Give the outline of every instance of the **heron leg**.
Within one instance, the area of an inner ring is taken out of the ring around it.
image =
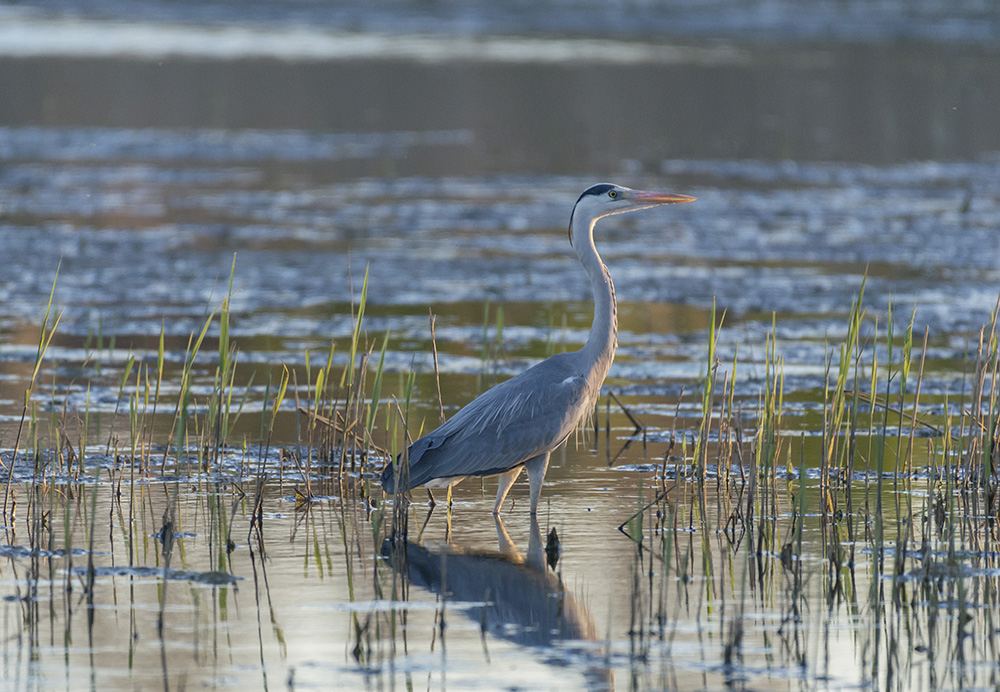
[[[546,473],[549,461],[549,453],[545,453],[528,460],[524,465],[527,470],[530,484],[530,513],[532,516],[536,515],[542,484]]]
[[[522,471],[522,466],[518,466],[500,474],[495,507],[493,513],[497,516],[510,489]]]

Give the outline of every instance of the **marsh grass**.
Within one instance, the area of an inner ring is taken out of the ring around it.
[[[748,440],[739,398],[734,398],[716,355],[716,329],[708,330],[708,363],[700,388],[701,415],[693,453],[684,467],[663,465],[656,499],[642,505],[620,528],[635,544],[630,655],[645,662],[650,656],[649,632],[655,632],[666,652],[680,635],[670,625],[682,621],[679,609],[696,597],[706,631],[717,628],[722,669],[728,681],[741,681],[747,633],[755,632],[804,678],[835,679],[839,673],[829,653],[835,622],[843,615],[862,624],[853,645],[863,670],[861,684],[881,689],[952,688],[997,684],[995,616],[1000,585],[996,530],[998,358],[996,311],[978,336],[971,388],[944,396],[944,420],[929,422],[919,415],[929,334],[916,343],[912,313],[900,337],[891,303],[885,320],[867,320],[863,286],[849,313],[846,335],[827,364],[828,384],[823,396],[823,426],[818,445],[807,444],[807,434],[782,429],[783,368],[774,321],[765,348],[764,374]],[[676,686],[673,669],[652,678],[648,667],[640,666],[631,686]],[[767,621],[747,612],[767,613],[776,603],[784,616],[772,635]],[[652,540],[648,556],[658,563],[655,570],[642,560],[644,542]],[[649,615],[637,622],[635,607]],[[685,584],[701,583],[694,594]]]
[[[750,365],[718,353],[718,330],[725,327],[713,308],[698,390],[680,397],[697,403],[699,413],[690,449],[685,434],[673,435],[656,472],[637,484],[634,513],[618,526],[631,542],[627,644],[623,654],[631,688],[678,687],[679,669],[671,661],[673,648],[692,635],[677,624],[693,616],[702,655],[728,685],[738,686],[754,659],[747,642],[766,649],[768,662],[812,682],[841,676],[830,652],[845,618],[854,625],[851,643],[866,686],[887,689],[996,686],[998,645],[997,453],[1000,430],[1000,352],[996,310],[975,339],[969,382],[934,399],[934,410],[921,411],[929,334],[915,340],[914,314],[900,331],[894,305],[883,318],[870,318],[862,286],[848,314],[846,332],[830,348],[820,430],[796,430],[785,421],[785,367],[773,317],[753,391],[738,391],[738,370]],[[256,374],[243,378],[237,341],[231,335],[234,265],[227,293],[190,338],[177,373],[168,373],[162,328],[155,355],[130,354],[114,377],[118,399],[110,417],[79,411],[50,402],[48,417],[40,413],[35,389],[60,320],[50,293],[12,450],[4,464],[4,515],[11,546],[21,526],[28,537],[27,567],[16,575],[21,620],[18,631],[33,651],[43,644],[43,622],[63,622],[60,638],[70,647],[75,611],[84,608],[91,642],[103,587],[99,527],[108,522],[131,581],[151,560],[159,572],[157,629],[164,675],[169,671],[165,625],[178,586],[176,562],[186,563],[184,534],[195,527],[203,533],[208,570],[193,577],[213,585],[210,597],[191,596],[217,622],[228,617],[236,542],[245,527],[259,612],[270,599],[267,551],[274,544],[265,507],[292,486],[296,510],[292,540],[302,542],[304,567],[328,574],[339,554],[351,603],[369,596],[393,604],[384,610],[350,609],[351,659],[366,671],[388,671],[411,650],[407,541],[418,508],[404,491],[385,499],[374,479],[384,463],[393,463],[405,488],[406,449],[424,425],[413,421],[414,371],[394,377],[385,370],[391,334],[369,336],[364,326],[369,286],[366,270],[349,343],[305,355],[305,366],[266,369],[262,396],[253,389]],[[483,323],[483,376],[502,354],[503,313],[486,305]],[[604,432],[610,446],[612,399],[645,439],[646,426],[610,390]],[[234,440],[240,419],[260,404],[257,440]],[[432,647],[446,648],[447,591],[435,613]],[[292,416],[295,437],[274,439],[281,420]],[[138,636],[139,600],[129,588],[131,627]],[[105,488],[113,495],[107,517],[97,515]],[[443,414],[431,315],[439,416]],[[273,618],[269,628],[280,642],[285,631]],[[99,350],[106,341],[100,326],[93,341]],[[206,497],[193,510],[187,492]],[[39,597],[46,583],[54,597]],[[348,355],[339,369],[334,354]]]

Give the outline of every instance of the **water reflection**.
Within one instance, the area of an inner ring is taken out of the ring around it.
[[[502,520],[494,515],[498,546],[497,551],[471,550],[451,541],[429,546],[409,541],[395,549],[388,538],[383,545],[382,553],[399,573],[405,575],[411,586],[417,586],[438,595],[441,601],[471,602],[481,604],[460,611],[470,619],[480,623],[485,651],[487,634],[527,647],[560,647],[559,652],[542,652],[546,657],[557,665],[571,665],[570,657],[582,663],[587,690],[614,690],[614,678],[603,647],[588,646],[578,647],[572,643],[599,641],[594,621],[586,606],[568,591],[560,575],[549,566],[556,561],[553,550],[546,551],[536,518],[532,516],[527,553],[523,554],[511,538]]]

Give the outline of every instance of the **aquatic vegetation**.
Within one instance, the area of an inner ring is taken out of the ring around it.
[[[49,404],[31,386],[48,372],[46,357],[58,334],[59,314],[50,297],[25,398],[23,426],[4,455],[6,540],[0,547],[13,640],[38,657],[40,642],[62,640],[66,670],[87,669],[75,647],[86,640],[95,679],[143,681],[147,669],[191,671],[175,648],[194,645],[194,661],[251,661],[227,643],[231,637],[256,640],[258,676],[284,671],[301,682],[332,672],[408,685],[418,678],[462,680],[465,665],[529,652],[532,679],[546,679],[555,660],[589,689],[682,687],[753,684],[899,689],[995,685],[1000,554],[995,551],[999,348],[995,313],[981,331],[957,391],[926,390],[928,335],[916,343],[912,313],[900,337],[894,308],[872,317],[860,286],[842,337],[830,336],[827,384],[811,396],[817,411],[801,413],[802,391],[788,392],[777,316],[759,346],[761,363],[723,359],[725,317],[709,314],[702,374],[661,409],[643,404],[644,395],[607,390],[604,425],[587,426],[567,476],[599,474],[581,495],[564,483],[526,535],[518,526],[480,521],[489,491],[469,488],[457,493],[455,508],[426,508],[417,496],[383,497],[374,477],[432,417],[444,415],[438,373],[388,372],[392,335],[367,333],[369,275],[362,282],[347,344],[329,344],[317,368],[312,353],[279,368],[244,362],[231,331],[235,263],[226,294],[189,339],[182,362],[169,364],[162,329],[153,354],[133,354],[100,375],[114,382],[114,405],[100,411]],[[335,622],[347,618],[348,639],[312,622],[309,635],[344,641],[344,661],[322,664],[308,654],[296,624],[311,608]],[[635,500],[614,522],[600,501],[611,483],[615,497]],[[107,636],[128,641],[127,666],[100,647]],[[495,359],[504,318],[497,316],[496,339],[482,340],[484,363]],[[594,551],[608,551],[617,562],[601,572],[593,570]],[[291,607],[284,590],[313,594]],[[343,595],[330,601],[315,589],[327,584]],[[44,398],[69,402],[55,382]],[[108,630],[107,611],[128,615]],[[760,376],[746,380],[737,372],[756,367]]]

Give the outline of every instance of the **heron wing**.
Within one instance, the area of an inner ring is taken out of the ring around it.
[[[540,363],[514,378],[494,387],[475,399],[442,426],[414,442],[409,449],[410,471],[410,486],[415,487],[433,479],[460,476],[498,474],[515,467],[536,456],[554,450],[573,430],[582,416],[592,405],[592,394],[587,380],[573,365],[572,354],[561,354]]]

